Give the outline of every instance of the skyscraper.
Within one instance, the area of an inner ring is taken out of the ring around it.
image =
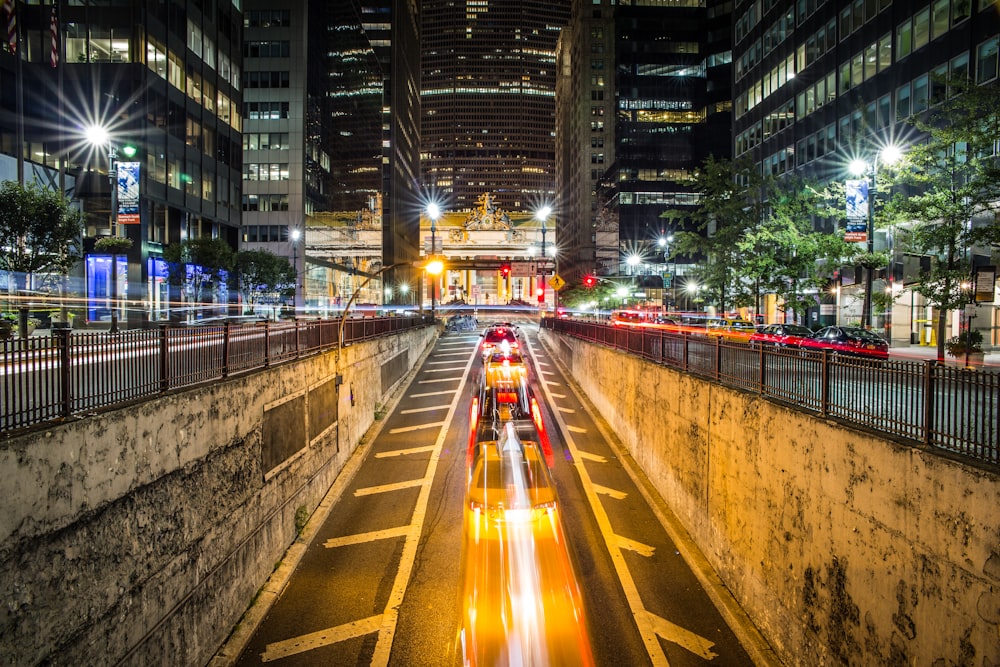
[[[559,34],[569,19],[569,0],[497,0],[456,3],[451,0],[428,0],[422,3],[422,172],[424,186],[442,198],[449,209],[472,209],[483,192],[493,192],[499,206],[509,210],[530,209],[555,200],[555,128],[556,46]]]

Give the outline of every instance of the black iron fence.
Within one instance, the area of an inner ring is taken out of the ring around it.
[[[50,335],[0,341],[0,433],[99,411],[173,390],[263,368],[337,347],[342,320],[320,320],[269,322],[132,330],[117,333],[57,330]],[[345,345],[429,324],[429,318],[417,317],[351,318],[343,321],[343,339]]]
[[[746,390],[800,409],[905,440],[917,442],[982,462],[1000,464],[1000,374],[940,364],[935,360],[921,361],[877,360],[836,355],[829,352],[765,346],[752,347],[744,343],[728,342],[719,337],[652,329],[618,327],[602,323],[546,318],[541,327],[631,353],[647,360],[730,386]]]

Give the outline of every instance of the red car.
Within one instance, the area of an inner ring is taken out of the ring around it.
[[[749,342],[752,347],[767,345],[782,347],[799,347],[803,338],[807,338],[813,335],[812,330],[802,325],[780,323],[767,325],[760,328],[750,336]]]
[[[834,353],[884,360],[888,358],[888,345],[886,341],[875,333],[859,327],[829,326],[818,331],[811,336],[800,341],[800,349],[821,350],[826,349]]]

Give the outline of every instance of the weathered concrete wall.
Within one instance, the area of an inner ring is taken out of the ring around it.
[[[543,341],[565,364],[765,636],[786,665],[998,665],[1000,659],[1000,475],[912,446],[905,446],[789,409],[748,394],[711,384],[612,350],[543,331]]]
[[[379,374],[384,363],[405,353],[411,369],[432,343],[437,331],[428,327],[345,348],[340,366],[343,380],[336,408],[339,420],[271,470],[264,470],[262,425],[269,410],[293,397],[299,419],[307,424],[311,389],[325,388],[328,402],[330,382],[338,374],[335,352],[166,396],[0,443],[0,581],[5,582],[0,634],[0,663],[13,664],[207,664],[296,536],[296,509],[314,510],[374,420],[376,403],[386,400]]]

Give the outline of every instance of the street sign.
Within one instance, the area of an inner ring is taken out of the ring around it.
[[[566,284],[564,280],[557,274],[555,274],[548,280],[548,284],[555,290],[559,290]]]

